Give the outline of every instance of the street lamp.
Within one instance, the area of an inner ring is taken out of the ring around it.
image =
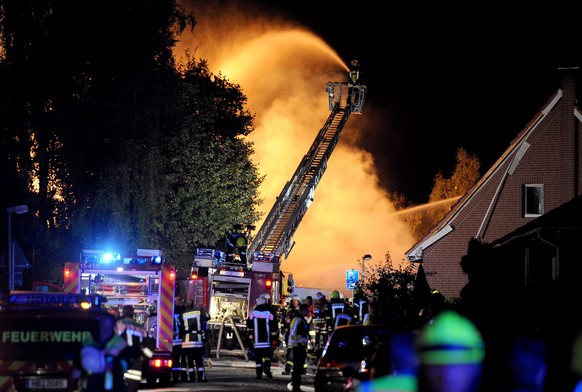
[[[372,259],[372,256],[369,254],[364,254],[366,255],[362,256],[362,263],[361,267],[362,273],[362,286],[364,286],[365,280],[365,261],[368,261]]]
[[[11,213],[23,214],[29,211],[27,205],[17,205],[19,206],[14,206],[7,209],[8,217],[8,264],[9,286],[10,291],[14,290],[14,256],[12,236],[11,219]]]

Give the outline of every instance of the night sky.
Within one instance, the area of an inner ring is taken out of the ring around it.
[[[345,290],[346,270],[360,268],[362,255],[371,254],[374,258],[365,265],[383,261],[388,252],[395,264],[408,264],[403,255],[415,242],[406,223],[398,215],[388,196],[398,191],[412,204],[425,208],[438,170],[449,178],[454,168],[457,149],[462,147],[479,158],[483,175],[560,86],[558,67],[582,65],[573,22],[574,12],[554,12],[547,7],[532,14],[509,15],[505,10],[489,8],[470,10],[457,9],[444,10],[441,3],[428,10],[415,3],[412,10],[402,8],[391,10],[389,4],[359,1],[354,8],[331,1],[219,1],[197,0],[187,2],[187,9],[193,11],[198,23],[193,34],[184,34],[176,50],[195,49],[197,56],[207,59],[212,72],[221,73],[240,85],[248,98],[248,108],[256,115],[255,130],[250,137],[256,148],[255,160],[266,179],[260,190],[264,200],[261,210],[267,213],[329,115],[325,85],[329,81],[346,81],[346,66],[353,58],[360,61],[368,93],[362,115],[351,115],[315,194],[315,198],[293,237],[297,244],[282,265],[283,272],[293,272],[298,286]]]
[[[558,67],[582,66],[581,35],[574,11],[547,4],[537,10],[533,7],[512,12],[494,3],[466,3],[468,8],[459,8],[439,1],[428,6],[419,4],[393,6],[384,2],[360,1],[350,4],[328,1],[280,1],[259,1],[264,7],[284,14],[310,29],[329,43],[346,63],[355,58],[360,61],[368,90],[367,115],[380,123],[376,130],[361,141],[362,147],[373,154],[382,184],[391,191],[398,191],[417,203],[426,202],[438,169],[449,177],[454,166],[457,148],[462,147],[480,159],[482,175],[503,152],[514,138],[559,87]]]

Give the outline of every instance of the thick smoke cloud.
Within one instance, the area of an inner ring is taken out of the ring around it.
[[[328,100],[325,88],[327,81],[346,81],[347,65],[351,59],[340,59],[335,51],[317,36],[303,28],[276,16],[264,14],[258,9],[251,9],[248,3],[241,8],[236,3],[222,2],[216,9],[211,6],[220,2],[202,1],[186,5],[187,9],[193,11],[198,23],[193,32],[184,35],[176,49],[177,58],[187,49],[207,60],[212,73],[224,75],[232,82],[240,85],[248,100],[248,108],[255,116],[255,131],[248,137],[255,145],[254,161],[266,179],[260,191],[264,202],[261,209],[266,217],[285,184],[291,177],[329,115]],[[351,116],[344,129],[339,143],[329,160],[327,169],[315,192],[314,200],[295,234],[296,245],[281,267],[284,272],[293,272],[297,286],[339,290],[348,295],[352,294],[346,290],[345,275],[347,269],[360,269],[361,255],[370,254],[374,257],[368,264],[384,260],[388,251],[396,265],[404,258],[403,254],[414,242],[407,227],[394,212],[386,190],[380,188],[373,157],[368,153],[356,147],[356,141],[374,131],[374,122],[366,118],[366,106],[362,114]]]

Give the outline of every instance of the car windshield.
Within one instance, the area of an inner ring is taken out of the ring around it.
[[[382,328],[374,329],[343,328],[334,331],[334,335],[330,340],[324,356],[332,359],[345,361],[350,360],[358,360],[363,358],[372,351],[377,342],[388,341],[391,335],[391,331]]]

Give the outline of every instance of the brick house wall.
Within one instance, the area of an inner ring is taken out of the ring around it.
[[[502,237],[536,218],[538,216],[524,216],[524,184],[543,184],[543,213],[549,212],[581,194],[580,185],[582,181],[581,158],[582,145],[579,133],[580,111],[576,106],[575,90],[576,86],[575,70],[563,70],[562,88],[556,92],[518,135],[503,154],[474,187],[469,190],[452,208],[445,218],[434,227],[431,232],[404,254],[413,263],[422,262],[430,288],[439,290],[447,297],[459,297],[462,289],[467,284],[467,277],[460,265],[460,260],[467,252],[469,240],[474,237],[489,243]]]

